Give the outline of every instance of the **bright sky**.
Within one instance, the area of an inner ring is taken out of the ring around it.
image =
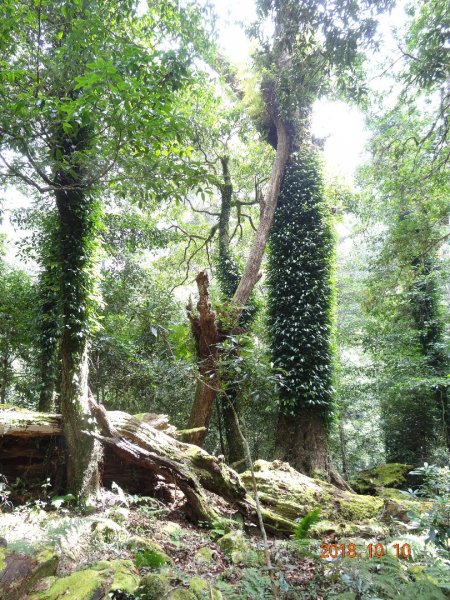
[[[312,127],[314,135],[320,138],[326,138],[324,153],[328,175],[332,177],[339,177],[348,183],[352,183],[355,169],[362,161],[364,153],[364,146],[368,138],[363,115],[357,108],[348,106],[343,102],[334,102],[326,100],[320,100],[314,106]],[[218,16],[218,24],[219,42],[226,55],[236,64],[245,64],[251,51],[251,44],[246,35],[243,27],[251,23],[256,17],[254,0],[212,0]],[[398,0],[397,6],[391,14],[383,16],[380,21],[380,26],[383,42],[383,54],[392,51],[395,47],[391,30],[403,23],[405,0]],[[377,68],[379,57],[374,57],[374,74]],[[371,83],[375,88],[379,87],[376,79]]]

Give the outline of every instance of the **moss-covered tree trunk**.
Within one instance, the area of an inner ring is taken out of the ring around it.
[[[333,290],[331,282],[334,242],[328,211],[323,196],[323,186],[317,157],[313,148],[305,146],[298,152],[292,154],[285,172],[270,240],[269,271],[269,321],[271,336],[272,355],[276,367],[282,369],[285,374],[285,387],[281,389],[277,438],[277,457],[290,462],[295,469],[307,474],[329,474],[329,463],[327,445],[327,430],[332,404],[332,347],[331,343]]]
[[[77,172],[72,169],[71,174],[61,172],[57,174],[57,180],[60,187],[55,193],[59,218],[60,286],[62,313],[62,333],[60,345],[61,375],[60,403],[67,450],[67,490],[83,499],[98,491],[99,483],[98,463],[100,456],[100,444],[91,436],[85,435],[85,431],[92,432],[94,428],[94,420],[91,415],[88,400],[88,367],[89,329],[92,301],[92,276],[91,272],[96,230],[96,202],[82,186],[82,173],[80,168]]]

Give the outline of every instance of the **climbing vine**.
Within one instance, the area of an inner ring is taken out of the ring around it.
[[[270,240],[269,266],[268,271],[269,307],[268,312],[274,366],[285,373],[285,385],[280,395],[281,411],[294,414],[298,407],[312,407],[326,417],[331,414],[333,397],[332,336],[334,295],[332,278],[334,259],[334,238],[329,209],[325,201],[320,164],[316,150],[307,147],[292,155],[286,168]]]

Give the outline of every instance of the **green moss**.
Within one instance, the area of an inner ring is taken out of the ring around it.
[[[144,418],[148,413],[139,413],[132,415],[132,416],[139,421],[142,421]]]
[[[0,572],[6,567],[6,563],[5,559],[6,555],[6,551],[4,548],[0,548]]]
[[[196,577],[192,577],[189,583],[189,590],[199,597],[202,597],[203,593],[209,591],[209,583],[205,580],[199,577],[194,576]]]
[[[172,562],[170,557],[166,554],[160,545],[145,538],[134,536],[128,541],[127,546],[131,551],[139,568],[144,566],[154,568],[159,568]]]
[[[194,562],[198,564],[211,564],[214,562],[212,549],[208,547],[203,547],[199,549],[195,552],[194,558]]]
[[[184,589],[174,589],[166,596],[167,600],[197,600],[197,598],[191,591]]]
[[[336,517],[340,520],[356,522],[362,522],[373,519],[379,516],[384,504],[383,499],[370,496],[363,496],[351,494],[347,494],[347,500],[341,499],[336,502],[337,511],[336,512]]]
[[[58,580],[51,586],[49,590],[41,595],[42,600],[58,600],[62,597],[65,600],[91,600],[95,593],[101,589],[102,578],[99,572],[91,569],[75,572],[68,576]]]
[[[116,561],[111,561],[109,564],[113,571],[113,579],[110,588],[112,590],[121,590],[130,593],[134,592],[139,583],[139,575],[132,562],[128,560],[120,560]]]
[[[412,468],[411,465],[396,463],[388,463],[368,469],[359,473],[351,483],[356,492],[363,494],[376,494],[380,488],[400,488],[406,484],[407,480],[407,475]]]
[[[407,493],[397,489],[387,487],[377,490],[377,496],[384,499],[388,499],[400,502],[402,502],[409,499]]]
[[[388,527],[375,520],[367,522],[363,524],[360,523],[344,522],[329,520],[321,520],[311,528],[311,536],[318,539],[322,539],[324,535],[333,533],[337,534],[343,538],[348,536],[352,540],[357,536],[362,538],[385,537],[388,535]]]
[[[235,564],[241,563],[254,562],[256,553],[251,551],[251,549],[244,536],[240,530],[238,531],[233,531],[220,538],[217,542],[220,548],[231,560]]]
[[[63,597],[66,600],[91,600],[97,593],[120,589],[130,593],[134,592],[139,582],[139,577],[137,572],[130,561],[101,561],[93,565],[88,569],[77,571],[63,578],[56,580],[46,592],[41,593],[38,597],[44,600],[58,600]]]
[[[166,574],[158,573],[149,573],[142,578],[139,589],[145,592],[145,597],[149,600],[158,600],[165,597],[170,590],[170,579]]]

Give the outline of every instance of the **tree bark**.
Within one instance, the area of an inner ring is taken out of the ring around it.
[[[278,459],[288,462],[296,470],[309,476],[319,476],[326,477],[329,469],[329,463],[327,443],[327,433],[322,416],[313,410],[297,409],[296,414],[280,413],[277,428],[276,453]]]

